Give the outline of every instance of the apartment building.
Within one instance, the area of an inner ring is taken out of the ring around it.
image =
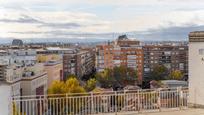
[[[24,66],[28,65],[32,65],[31,64],[36,62],[36,51],[31,49],[27,50],[23,49],[9,49],[7,50],[1,50],[0,53],[0,63],[3,63],[7,65],[11,65],[16,64],[16,65],[20,64],[18,65],[23,64]]]
[[[106,68],[112,68],[116,66],[121,66],[121,65],[132,68],[136,70],[138,75],[138,80],[140,84],[142,82],[143,74],[143,51],[141,46],[139,44],[141,43],[138,41],[129,39],[125,36],[119,36],[119,38],[115,41],[111,43],[100,45],[96,46],[96,70],[100,72],[101,71],[102,71]]]
[[[68,65],[72,64],[70,65],[75,66],[70,62],[65,66],[65,61],[63,60],[65,57],[69,60],[68,58],[73,58],[73,55],[77,53],[77,51],[78,50],[69,48],[51,47],[47,47],[43,49],[38,49],[37,52],[37,61],[45,64],[45,70],[47,71],[48,75],[48,86],[51,86],[52,82],[56,80],[65,80],[64,76],[68,76],[70,74],[74,74],[76,68],[72,67],[72,72],[63,72],[67,70],[63,69],[68,66]],[[72,61],[73,63],[73,60]]]
[[[155,66],[156,65],[163,65],[171,72],[175,70],[179,70],[183,72],[185,76],[188,76],[188,46],[186,45],[175,45],[177,46],[171,45],[145,45],[144,47],[143,45],[144,57],[144,77],[148,77],[151,71],[153,71],[153,69]]]
[[[63,69],[64,79],[66,79],[66,77],[72,74],[77,76],[77,77],[81,78],[92,73],[95,69],[95,63],[94,65],[95,56],[94,56],[95,54],[90,50],[82,50],[75,53],[71,54],[64,54],[63,57]]]
[[[18,49],[20,50],[14,49],[16,50],[8,49],[10,50],[1,51],[0,54],[0,72],[1,80],[6,82],[9,84],[10,84],[12,90],[11,94],[16,96],[25,95],[31,95],[42,94],[46,94],[47,90],[47,74],[44,70],[44,66],[42,64],[38,63],[36,63],[36,54],[35,50],[30,50]],[[40,87],[43,87],[44,90],[40,91],[38,91],[39,86]]]

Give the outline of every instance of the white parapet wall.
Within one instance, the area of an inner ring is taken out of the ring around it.
[[[12,108],[11,105],[12,107],[11,100],[11,86],[5,83],[0,82],[0,114],[3,115],[12,115]]]
[[[192,106],[200,106],[204,107],[204,32],[191,32],[189,36],[189,72],[189,105]]]

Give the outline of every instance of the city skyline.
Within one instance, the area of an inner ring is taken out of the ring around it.
[[[34,40],[65,39],[69,40],[78,38],[78,40],[89,39],[93,40],[102,39],[110,39],[111,33],[125,33],[134,34],[138,40],[145,40],[187,40],[187,34],[193,30],[200,30],[204,29],[204,14],[203,16],[204,9],[202,0],[198,0],[195,2],[192,0],[183,1],[185,0],[130,0],[126,1],[106,0],[100,0],[96,1],[92,0],[74,0],[63,0],[59,1],[53,0],[49,1],[31,0],[27,1],[19,0],[8,0],[6,1],[1,1],[0,13],[0,26],[1,24],[0,33],[1,33],[0,37],[1,41],[5,41],[16,38],[25,40],[30,39]],[[96,36],[82,36],[85,34],[84,33]]]
[[[165,114],[172,115],[177,113],[181,114],[196,115],[204,111],[203,87],[204,49],[204,0],[43,0],[2,0],[0,3],[0,101],[0,111],[2,115],[69,115],[104,115],[129,114],[133,115],[137,114],[160,115]]]

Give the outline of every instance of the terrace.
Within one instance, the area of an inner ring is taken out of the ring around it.
[[[75,94],[69,94],[49,95],[29,96],[17,97],[13,97],[11,109],[12,114],[15,115],[23,114],[28,115],[86,115],[91,115],[89,114],[100,115],[106,114],[109,115],[118,114],[125,115],[123,114],[132,115],[139,113],[142,115],[159,115],[165,112],[166,114],[185,112],[184,110],[191,111],[188,108],[188,101],[187,103],[188,95],[188,88],[175,88],[173,89],[168,89],[146,90],[127,91],[109,92],[91,93]]]

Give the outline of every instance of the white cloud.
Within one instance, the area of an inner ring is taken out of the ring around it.
[[[118,31],[122,32],[129,31],[134,31],[132,30],[139,31],[145,31],[151,29],[167,28],[169,27],[176,26],[180,26],[197,25],[204,25],[204,10],[199,10],[197,11],[175,11],[165,12],[159,13],[161,12],[153,13],[149,12],[144,15],[140,16],[133,16],[120,20],[120,19],[114,22],[113,21],[112,28],[113,26],[116,31],[118,28],[122,28]]]
[[[204,8],[202,8],[204,4],[203,0],[136,0],[51,0],[47,1],[37,0],[2,0],[0,3],[0,37],[30,38],[40,38],[55,37],[52,32],[57,30],[58,34],[55,36],[66,37],[66,33],[98,33],[115,32],[138,31],[145,31],[150,29],[161,28],[167,28],[173,26],[200,25],[204,25]],[[110,7],[117,7],[112,11],[102,12],[107,5]],[[73,6],[81,5],[82,7],[70,9],[69,6]],[[85,11],[88,7],[97,11],[89,10]],[[67,9],[60,8],[61,6],[65,7],[67,3]],[[97,9],[97,6],[103,6],[102,9]],[[48,10],[53,9],[55,10]]]
[[[0,37],[9,37],[24,38],[28,38],[43,37],[44,34],[44,37],[50,36],[51,33],[48,32],[53,31],[57,31],[55,30],[66,32],[91,32],[108,31],[109,29],[109,21],[104,21],[98,18],[95,14],[80,12],[59,11],[52,12],[48,12],[42,11],[44,12],[28,11],[24,11],[18,12],[20,11],[14,11],[6,12],[1,10],[0,17],[0,33],[2,33]]]

